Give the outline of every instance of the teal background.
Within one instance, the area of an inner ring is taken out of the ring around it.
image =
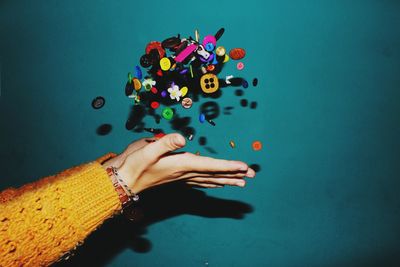
[[[227,30],[219,42],[228,48],[241,47],[246,49],[245,68],[240,74],[231,63],[222,73],[259,79],[259,86],[247,88],[243,97],[235,96],[234,89],[226,88],[218,101],[221,107],[234,106],[232,115],[221,114],[215,127],[196,121],[198,110],[195,106],[187,113],[194,116],[192,124],[198,132],[195,140],[189,143],[186,150],[220,158],[237,159],[262,167],[257,175],[244,189],[232,188],[197,191],[188,194],[170,193],[150,194],[143,201],[148,203],[149,220],[141,225],[132,224],[121,218],[108,222],[79,249],[76,256],[60,266],[224,266],[400,266],[400,197],[399,193],[400,75],[400,1],[394,1],[200,1],[85,1],[0,1],[1,94],[0,99],[0,123],[1,189],[26,183],[93,159],[109,151],[119,152],[130,142],[146,135],[125,130],[130,101],[124,95],[126,73],[133,70],[148,41],[160,40],[178,33],[188,37],[197,27],[202,35],[215,33],[222,26]],[[91,100],[98,95],[106,97],[106,105],[100,110],[91,109]],[[96,128],[103,123],[110,123],[113,127],[110,134],[103,136],[96,135]],[[212,154],[197,143],[198,136],[207,136],[208,143],[218,154]],[[241,98],[259,102],[257,109],[240,107]],[[263,151],[253,152],[251,142],[258,139],[264,143]],[[234,139],[238,147],[231,149],[227,143]],[[168,132],[172,131],[164,120],[160,125]]]

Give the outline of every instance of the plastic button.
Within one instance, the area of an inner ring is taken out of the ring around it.
[[[244,68],[244,63],[242,62],[238,62],[237,65],[237,69],[239,70],[243,70]]]
[[[204,114],[202,112],[199,116],[199,119],[200,123],[204,123],[206,119]]]
[[[151,101],[151,106],[153,109],[157,109],[160,105],[158,102],[154,101],[152,103]]]
[[[252,146],[253,150],[258,151],[262,149],[262,143],[259,141],[254,141],[252,144]]]
[[[139,91],[141,89],[142,85],[139,79],[135,78],[133,80],[134,89],[137,91]]]
[[[182,107],[185,107],[183,108],[187,109],[191,108],[193,102],[191,98],[184,98],[181,103]]]
[[[95,109],[99,109],[103,107],[105,103],[105,101],[104,97],[100,96],[96,97],[95,99],[93,99],[92,103],[92,107]]]
[[[166,71],[170,69],[171,65],[171,60],[170,62],[169,58],[165,57],[161,59],[160,62],[160,66],[163,71]]]
[[[239,60],[245,57],[246,53],[244,49],[240,48],[235,48],[231,50],[230,49],[229,56],[234,60]]]
[[[183,97],[187,94],[188,90],[189,89],[185,86],[180,89],[181,95],[181,97]]]
[[[226,54],[226,50],[223,46],[219,46],[218,48],[217,46],[216,53],[217,55],[221,57],[225,55]]]
[[[165,107],[162,112],[162,117],[167,120],[171,120],[174,114],[172,108],[168,107]]]
[[[203,75],[200,80],[200,84],[201,88],[204,93],[212,93],[216,92],[219,88],[219,84],[218,77],[214,74],[209,73]]]

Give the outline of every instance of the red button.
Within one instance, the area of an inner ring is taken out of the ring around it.
[[[157,109],[160,105],[158,102],[154,101],[152,103],[151,101],[151,106],[153,109]]]
[[[157,94],[158,91],[156,87],[152,87],[151,90],[152,93]]]

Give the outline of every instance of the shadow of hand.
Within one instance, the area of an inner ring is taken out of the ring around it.
[[[138,208],[143,213],[143,218],[138,221],[130,221],[123,216],[118,216],[104,223],[101,228],[88,237],[83,245],[77,249],[74,256],[68,260],[59,262],[54,266],[101,266],[105,265],[116,255],[126,248],[130,248],[136,252],[145,253],[150,251],[152,246],[151,242],[142,236],[147,233],[147,226],[178,215],[188,214],[211,218],[223,218],[242,219],[246,213],[251,213],[253,210],[250,205],[239,201],[227,200],[209,196],[204,192],[199,190],[188,188],[184,185],[177,183],[164,185],[141,193],[141,201],[139,201]]]

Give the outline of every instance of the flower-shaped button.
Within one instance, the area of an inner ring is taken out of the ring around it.
[[[167,90],[170,94],[170,98],[173,99],[177,99],[175,100],[179,101],[181,96],[182,96],[182,92],[180,91],[178,86],[174,84]]]
[[[152,87],[156,84],[156,80],[155,82],[154,80],[150,78],[146,78],[142,83],[142,84],[146,91],[150,91]]]

